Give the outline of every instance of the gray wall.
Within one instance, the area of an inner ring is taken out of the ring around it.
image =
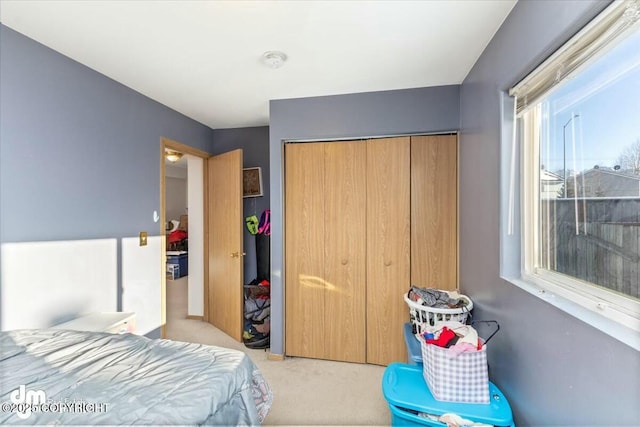
[[[151,237],[159,235],[161,226],[153,221],[153,210],[159,211],[160,181],[160,138],[164,136],[210,152],[213,138],[212,130],[0,24],[0,242],[16,242],[130,237],[145,229]]]
[[[218,154],[240,148],[243,152],[243,167],[262,167],[263,196],[243,199],[244,217],[255,214],[260,219],[262,213],[270,206],[269,138],[269,126],[258,127],[221,129],[213,130],[213,154]],[[255,237],[249,233],[246,227],[244,227],[244,251],[246,255],[244,261],[244,282],[248,283],[257,277],[255,245]]]
[[[518,425],[607,425],[638,425],[640,419],[640,353],[500,278],[500,219],[499,182],[502,126],[511,126],[501,113],[501,102],[504,91],[517,82],[606,6],[607,2],[581,0],[577,1],[519,1],[461,86],[460,221],[460,288],[473,299],[475,318],[499,320],[502,328],[489,347],[490,375],[510,401]]]
[[[270,145],[272,230],[271,248],[272,252],[271,269],[271,353],[284,354],[283,329],[284,302],[283,297],[283,238],[282,157],[283,141],[300,139],[319,140],[334,138],[357,138],[375,136],[456,131],[459,126],[459,86],[447,86],[309,98],[272,100],[270,104]]]

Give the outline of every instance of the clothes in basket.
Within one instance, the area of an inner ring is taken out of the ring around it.
[[[404,300],[409,309],[410,320],[413,326],[414,333],[422,333],[432,327],[436,327],[441,323],[447,321],[457,321],[465,323],[473,307],[473,303],[469,297],[452,291],[446,291],[429,288],[420,288],[413,286],[404,296]]]

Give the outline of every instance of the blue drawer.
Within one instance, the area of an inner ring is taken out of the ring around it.
[[[391,426],[407,426],[416,427],[423,426],[442,427],[445,425],[442,423],[437,421],[433,421],[427,418],[421,417],[418,415],[399,408],[393,405],[389,405],[391,413]]]

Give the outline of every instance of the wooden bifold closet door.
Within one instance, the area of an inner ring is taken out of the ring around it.
[[[407,362],[407,356],[402,325],[408,321],[408,309],[402,297],[411,284],[449,289],[457,289],[457,139],[455,135],[386,138],[355,141],[286,144],[285,149],[285,349],[286,355],[385,365],[394,361]]]
[[[457,205],[457,135],[452,135],[411,136],[411,283],[421,287],[431,287],[447,290],[456,290],[458,286],[457,266],[458,250]]]
[[[410,137],[367,140],[367,318],[367,363],[386,365],[393,361],[407,362],[407,352],[402,331],[403,323],[408,320],[408,308],[402,297],[409,285],[410,271]]]
[[[285,294],[286,326],[286,353],[290,355],[365,363],[365,279],[365,213],[363,209],[366,198],[365,163],[365,145],[355,142],[329,143],[287,144],[285,150],[286,207],[285,212],[286,290]]]

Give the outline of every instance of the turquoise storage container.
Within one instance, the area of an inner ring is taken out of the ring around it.
[[[443,427],[442,423],[434,421],[419,415],[421,413],[439,416],[448,413],[452,413],[471,421],[488,424],[496,426],[515,427],[510,406],[505,396],[493,383],[489,383],[491,401],[487,404],[444,402],[435,400],[428,388],[422,375],[422,365],[413,365],[398,363],[391,363],[385,370],[382,381],[383,394],[390,408],[392,419],[392,425],[419,426],[428,426]]]

